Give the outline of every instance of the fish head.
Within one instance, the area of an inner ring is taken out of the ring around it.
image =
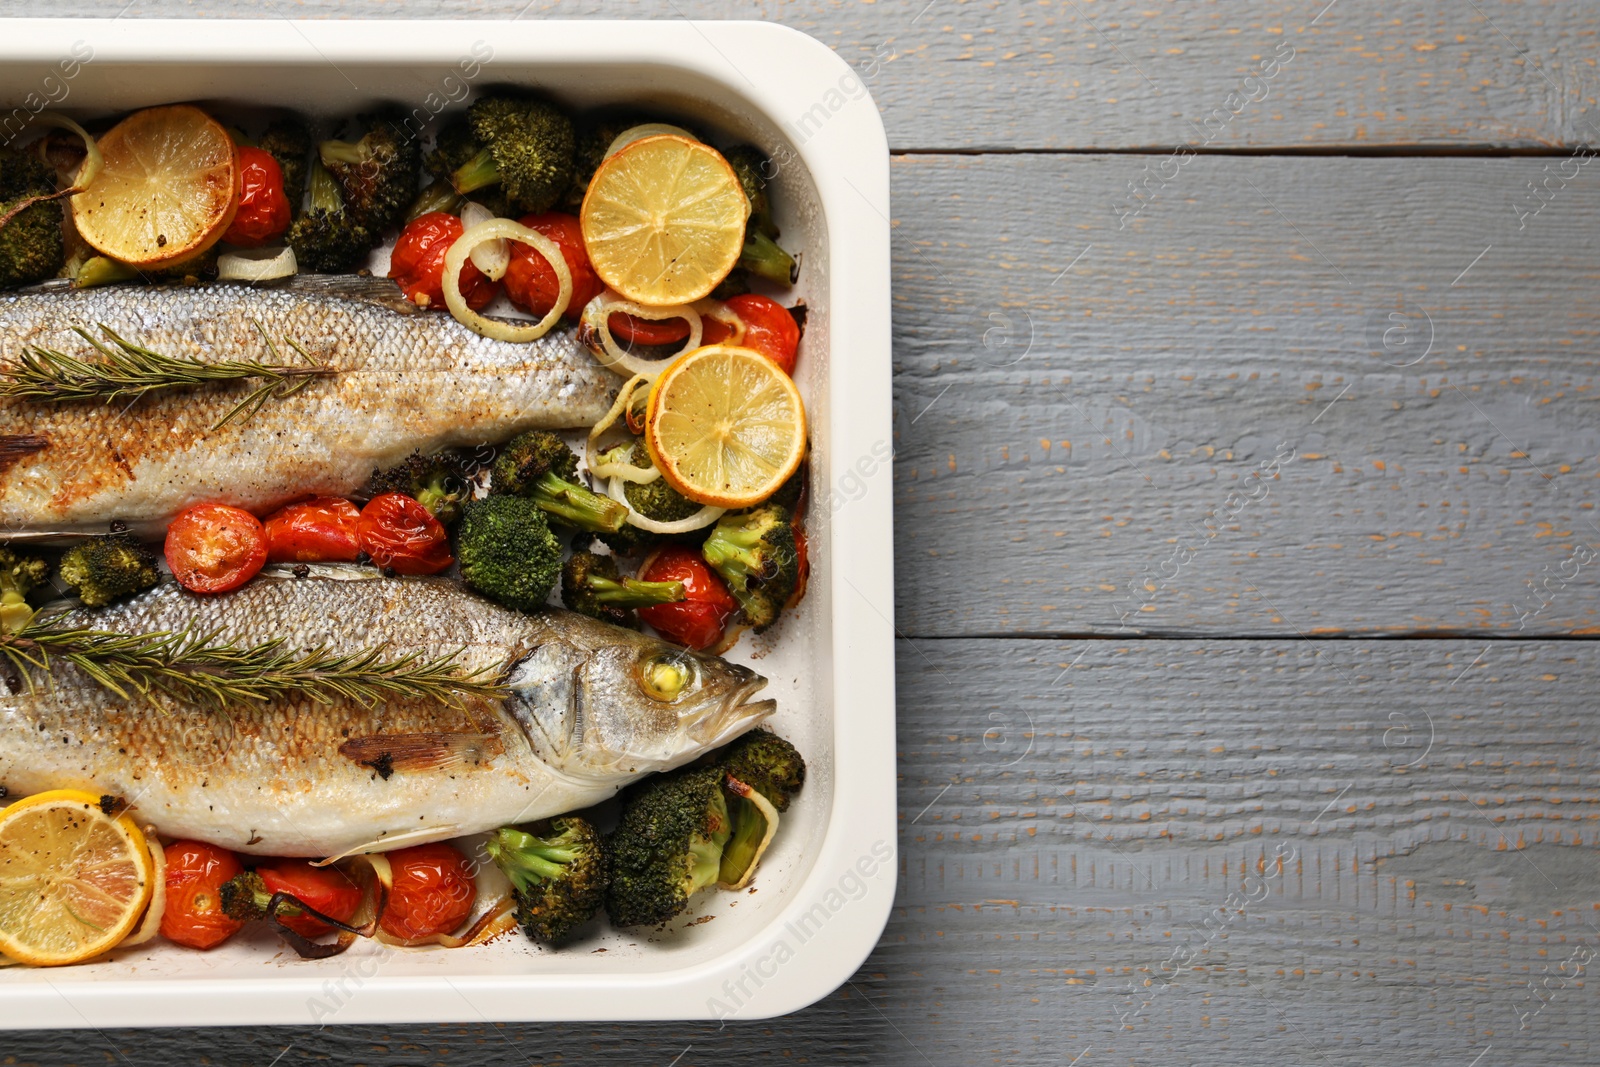
[[[773,713],[776,701],[752,699],[768,682],[751,669],[714,656],[699,654],[637,632],[572,613],[552,611],[541,618],[547,629],[534,649],[517,662],[508,675],[509,707],[542,763],[571,776],[607,778],[673,769],[739,736]]]

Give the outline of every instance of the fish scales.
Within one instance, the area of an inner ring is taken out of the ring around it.
[[[303,696],[216,710],[172,701],[161,707],[117,697],[65,663],[12,692],[0,681],[0,782],[13,797],[59,787],[124,797],[138,819],[169,833],[255,854],[324,856],[438,840],[576,810],[600,802],[645,773],[680,765],[750,728],[773,711],[773,702],[749,699],[766,681],[745,667],[690,653],[634,632],[560,610],[525,616],[487,602],[448,578],[383,578],[370,568],[319,566],[303,579],[276,567],[227,597],[200,597],[170,582],[111,609],[74,611],[53,621],[129,633],[194,629],[247,645],[283,637],[289,649],[351,653],[383,643],[400,654],[456,655],[464,671],[504,667],[511,695],[452,707],[433,701],[393,699],[370,707],[343,699],[324,704]],[[690,666],[690,680],[676,701],[664,702],[640,686],[638,666],[654,656]]]
[[[409,311],[393,282],[377,279],[308,277],[276,289],[231,285],[102,288],[82,291],[51,287],[0,295],[0,363],[14,361],[27,345],[49,348],[82,358],[95,355],[73,326],[102,339],[101,326],[163,355],[204,360],[250,360],[280,365],[301,362],[289,340],[337,372],[218,428],[218,423],[261,382],[257,379],[151,392],[139,398],[43,403],[0,398],[0,441],[28,445],[0,451],[0,525],[11,537],[102,533],[111,520],[125,521],[138,534],[155,537],[181,509],[204,500],[229,503],[259,512],[305,494],[348,495],[361,487],[375,468],[385,468],[415,451],[502,441],[528,428],[583,428],[603,418],[621,384],[563,329],[527,345],[482,338],[446,314]]]

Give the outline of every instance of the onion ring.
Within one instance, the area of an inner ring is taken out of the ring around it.
[[[442,283],[447,306],[456,319],[481,336],[512,343],[528,343],[543,337],[562,317],[571,299],[573,288],[571,272],[558,246],[543,234],[509,219],[494,219],[471,227],[452,244],[446,255]],[[498,239],[513,240],[530,247],[547,261],[558,278],[560,291],[553,307],[539,322],[531,326],[522,326],[489,318],[474,311],[468,306],[460,290],[459,277],[470,253],[481,243]]]
[[[705,505],[699,511],[685,519],[668,522],[654,520],[637,512],[627,500],[623,478],[611,478],[606,482],[607,494],[628,508],[627,523],[649,532],[668,535],[693,532],[715,523],[728,509]]]
[[[475,266],[490,281],[499,281],[508,269],[510,258],[509,246],[503,238],[485,243],[473,249],[469,257]],[[496,216],[482,205],[469,200],[463,206],[460,217],[465,228],[469,229],[482,223],[493,220]]]
[[[598,440],[613,425],[626,409],[637,386],[650,381],[648,375],[636,374],[624,384],[610,410],[591,430],[588,436],[585,457],[586,466],[592,475],[602,479],[619,478],[637,484],[649,484],[661,477],[660,471],[653,467],[647,469],[629,464],[608,462],[602,459],[596,448]]]
[[[618,374],[653,377],[675,358],[699,347],[703,333],[702,315],[697,305],[677,305],[661,307],[650,307],[626,300],[607,290],[595,298],[582,310],[579,338],[593,350],[602,364]],[[691,328],[683,347],[667,356],[654,359],[646,359],[619,348],[608,327],[610,315],[619,312],[658,322],[682,317]]]
[[[281,249],[229,252],[218,257],[218,281],[266,282],[292,276],[298,273],[298,263],[293,249],[285,247]]]
[[[155,826],[146,826],[145,837],[152,859],[152,877],[154,881],[151,898],[139,927],[133,934],[125,938],[117,947],[135,946],[150,941],[159,930],[166,908],[167,899],[166,886],[167,866],[163,847],[158,839]]]

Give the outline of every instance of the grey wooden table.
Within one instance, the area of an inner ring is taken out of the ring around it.
[[[1113,0],[573,4],[134,1],[123,16],[769,17],[808,31],[857,65],[883,111],[894,153],[896,464],[861,487],[896,499],[902,867],[898,903],[877,951],[843,989],[794,1017],[741,1025],[507,1026],[18,1034],[0,1036],[0,1064],[689,1064],[761,1061],[921,1064],[1591,1064],[1600,1059],[1587,965],[1600,946],[1597,617],[1600,219],[1595,9],[1586,3],[1457,0],[1155,5]],[[114,15],[122,3],[67,0],[54,13]],[[34,3],[0,0],[0,15],[43,14]]]

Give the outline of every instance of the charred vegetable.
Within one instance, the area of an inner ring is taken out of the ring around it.
[[[101,607],[154,586],[160,579],[156,555],[128,534],[118,534],[83,541],[69,549],[60,560],[57,570],[62,582],[88,606]]]
[[[512,883],[517,907],[517,920],[531,941],[558,946],[598,912],[604,901],[607,868],[602,837],[590,823],[578,817],[563,816],[534,827],[534,833],[507,826],[495,832],[486,843],[487,852]]]
[[[802,566],[801,557],[788,509],[771,503],[751,510],[725,515],[716,525],[702,547],[703,559],[725,580],[748,620],[758,633],[773,625],[799,587]]]
[[[446,450],[429,455],[414,452],[403,462],[385,471],[374,470],[366,491],[372,497],[391,492],[403,493],[416,499],[444,526],[453,526],[460,517],[462,505],[472,496],[466,465],[469,457],[458,450]]]
[[[366,227],[380,233],[398,225],[415,197],[422,161],[420,145],[393,115],[364,116],[360,122],[369,129],[358,142],[326,141],[319,146],[319,159],[340,186],[347,210]]]
[[[291,226],[286,236],[287,243],[294,250],[300,269],[318,273],[349,273],[362,265],[376,243],[378,234],[349,211],[337,183],[319,159],[312,164],[310,207]]]
[[[617,625],[637,627],[632,609],[682,601],[686,595],[682,582],[646,582],[620,577],[613,557],[580,551],[574,553],[563,566],[562,601],[570,609]]]
[[[40,202],[24,209],[0,228],[0,289],[32,284],[55,276],[65,264],[65,249],[62,230],[63,210],[60,202]],[[0,218],[7,216],[20,202],[38,196],[47,196],[56,193],[54,174],[44,164],[18,150],[0,148]]]
[[[572,182],[576,138],[572,122],[557,106],[535,96],[494,94],[481,97],[468,109],[466,130],[471,142],[460,131],[452,131],[446,155],[453,161],[463,155],[469,142],[475,151],[452,171],[451,179],[456,191],[466,196],[497,183],[516,209],[534,214],[551,210]]]
[[[524,496],[559,521],[582,530],[605,533],[618,531],[626,521],[626,508],[614,500],[599,495],[577,483],[577,457],[557,433],[539,430],[523,433],[507,444],[495,459],[492,470],[491,493]]]
[[[549,528],[544,512],[533,502],[522,497],[501,495],[466,502],[457,536],[456,552],[464,580],[469,586],[496,601],[517,610],[531,612],[542,606],[559,579],[561,570],[561,545]]]
[[[0,633],[14,633],[27,624],[34,614],[26,599],[29,594],[48,579],[50,568],[45,560],[35,557],[21,555],[8,547],[0,546]]]

